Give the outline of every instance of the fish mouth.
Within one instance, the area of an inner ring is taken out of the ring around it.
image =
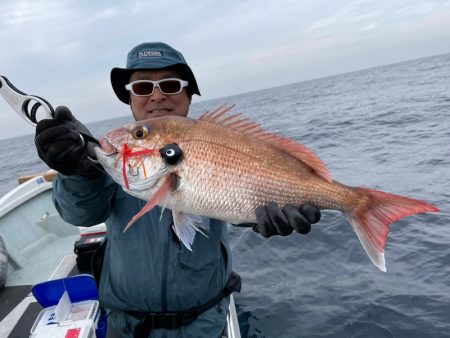
[[[106,137],[104,137],[100,139],[100,141],[101,149],[105,156],[112,156],[119,153],[119,151],[114,145],[111,141],[111,140]]]

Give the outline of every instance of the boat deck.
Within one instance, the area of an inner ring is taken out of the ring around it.
[[[8,286],[0,292],[0,337],[17,338],[29,337],[31,328],[39,313],[43,308],[36,300],[31,293],[32,285],[21,285],[17,286]],[[50,279],[55,279],[75,275],[81,273],[87,273],[84,271],[79,271],[75,263],[75,256],[66,256]],[[108,338],[119,338],[121,337],[112,327],[108,327]]]
[[[0,235],[4,242],[8,257],[7,263],[8,267],[6,283],[6,288],[0,291],[0,338],[13,337],[29,337],[31,328],[34,322],[42,308],[31,293],[32,286],[43,281],[62,278],[80,273],[76,266],[76,258],[74,254],[74,243],[82,236],[106,231],[105,223],[87,228],[78,228],[63,221],[57,212],[52,201],[52,184],[40,174],[21,184],[0,199]],[[230,295],[230,309],[227,319],[227,334],[228,338],[240,338],[239,326],[233,296]],[[108,327],[108,338],[121,337],[112,327]]]

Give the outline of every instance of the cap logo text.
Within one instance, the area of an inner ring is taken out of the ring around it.
[[[138,53],[138,58],[147,57],[161,57],[163,56],[163,52],[161,51],[154,50],[151,50],[147,51],[143,51]]]

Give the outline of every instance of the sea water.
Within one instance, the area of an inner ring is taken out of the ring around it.
[[[416,60],[209,101],[193,103],[190,114],[195,117],[207,109],[211,110],[224,103],[236,104],[235,111],[243,113],[269,130],[291,137],[315,151],[327,165],[335,180],[350,185],[365,186],[425,200],[440,208],[442,212],[415,215],[392,224],[385,252],[387,272],[381,272],[372,264],[347,221],[339,212],[323,211],[321,220],[308,235],[293,234],[289,236],[265,239],[250,229],[230,228],[234,268],[243,277],[242,293],[235,295],[242,337],[450,337],[450,54]],[[0,141],[0,197],[14,187],[18,176],[41,171],[47,168],[38,158],[33,143],[33,135]],[[89,124],[89,128],[97,136],[130,120],[130,116]]]

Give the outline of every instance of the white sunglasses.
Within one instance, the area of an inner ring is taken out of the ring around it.
[[[188,81],[183,80],[175,78],[169,78],[156,81],[148,80],[137,80],[125,85],[125,88],[132,93],[137,96],[149,96],[153,94],[155,88],[158,87],[162,94],[166,95],[170,95],[177,94],[181,92],[183,88],[188,86]]]

